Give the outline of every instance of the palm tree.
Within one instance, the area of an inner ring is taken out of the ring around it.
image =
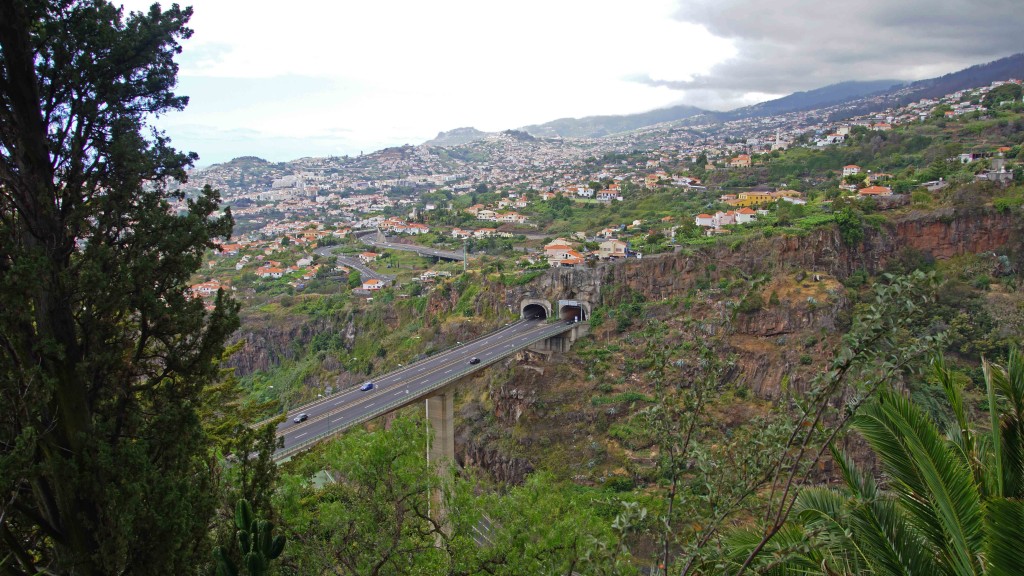
[[[1024,356],[1012,349],[1006,367],[983,362],[990,418],[988,430],[979,429],[968,417],[962,390],[940,358],[933,363],[934,372],[943,387],[953,417],[943,428],[903,394],[889,390],[880,394],[876,402],[863,408],[852,423],[877,455],[887,479],[887,490],[880,489],[871,475],[857,469],[851,458],[832,450],[844,481],[844,488],[807,488],[799,495],[791,522],[763,549],[753,567],[766,574],[993,575],[1024,575]],[[730,554],[736,567],[762,537],[756,530],[742,530],[730,535]]]

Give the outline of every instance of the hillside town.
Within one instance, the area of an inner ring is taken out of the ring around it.
[[[357,157],[307,158],[276,164],[249,157],[192,172],[189,185],[197,188],[208,185],[220,190],[237,223],[235,237],[219,246],[218,258],[230,258],[235,271],[251,271],[263,281],[283,279],[296,288],[325,272],[311,255],[316,247],[343,241],[354,234],[381,233],[400,243],[425,243],[469,254],[475,242],[516,242],[523,266],[581,267],[589,259],[642,257],[652,235],[666,238],[670,245],[682,234],[692,237],[724,235],[775,214],[775,203],[805,207],[808,193],[818,196],[823,182],[772,182],[766,169],[780,152],[792,149],[824,150],[841,146],[852,136],[886,132],[936,119],[952,121],[985,115],[985,95],[1001,86],[1022,83],[1013,78],[970,90],[964,90],[834,122],[827,121],[847,108],[864,107],[870,100],[807,111],[705,124],[697,117],[597,139],[538,138],[512,130],[453,147],[425,145],[392,148]],[[849,164],[834,166],[835,195],[893,203],[908,190],[893,190],[894,175]],[[657,220],[631,219],[615,222],[616,205],[662,191],[705,207],[687,214],[666,214]],[[994,146],[989,149],[967,150],[949,160],[973,167],[976,179],[1008,183],[1018,162],[1004,158],[1009,146]],[[554,237],[547,228],[553,206],[573,206],[598,215],[602,210],[614,225],[575,230],[567,237]],[[368,278],[363,291],[377,291],[393,282],[387,278]],[[199,282],[192,289],[196,296],[209,297],[216,291],[209,282]],[[933,192],[948,184],[940,179],[913,184]],[[351,274],[350,266],[331,266],[332,274]],[[289,253],[293,262],[270,260]]]

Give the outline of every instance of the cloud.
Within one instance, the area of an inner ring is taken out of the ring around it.
[[[899,0],[862,0],[854,3],[831,0],[777,0],[769,4],[747,0],[680,0],[674,16],[680,21],[705,27],[713,36],[732,41],[738,53],[710,68],[707,73],[677,78],[642,78],[641,83],[680,91],[689,104],[697,100],[741,105],[755,94],[786,94],[848,80],[915,80],[940,75],[1024,50],[1020,32],[1024,27],[1024,11],[1020,10],[1019,0]]]

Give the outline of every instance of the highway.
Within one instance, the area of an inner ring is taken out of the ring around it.
[[[366,266],[357,256],[341,255],[336,255],[336,264],[343,265],[352,268],[360,272],[360,278],[364,281],[371,279],[377,279],[387,284],[394,280],[396,276],[380,273],[375,271]],[[330,256],[333,251],[339,247],[335,246],[328,246],[315,249],[313,253],[323,256]]]
[[[374,233],[366,233],[358,235],[361,241],[366,244],[378,248],[382,248],[414,252],[422,256],[435,257],[449,260],[460,261],[464,259],[464,254],[461,252],[433,249],[428,247],[410,244],[383,242],[379,242],[373,239]]]
[[[281,460],[305,449],[326,437],[428,397],[435,391],[468,374],[481,369],[533,344],[571,329],[573,325],[564,321],[548,322],[544,320],[520,320],[479,338],[383,375],[370,379],[374,386],[372,390],[362,391],[357,386],[289,411],[286,420],[278,426],[277,435],[284,440],[284,446],[275,453],[274,460]],[[308,414],[308,419],[298,423],[292,421],[300,413]],[[479,358],[479,363],[471,364],[470,359]]]

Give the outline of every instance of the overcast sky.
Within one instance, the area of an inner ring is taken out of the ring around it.
[[[304,156],[357,154],[395,145],[423,143],[441,131],[466,126],[495,131],[567,117],[634,113],[684,103],[720,111],[846,80],[923,79],[1023,51],[1024,11],[1017,0],[863,0],[854,3],[829,0],[630,0],[521,0],[501,3],[484,0],[316,0],[266,1],[192,0],[194,37],[184,42],[178,92],[191,97],[188,109],[157,120],[178,148],[199,152],[201,166],[249,154],[280,162]],[[151,1],[120,0],[128,10],[145,9]]]

